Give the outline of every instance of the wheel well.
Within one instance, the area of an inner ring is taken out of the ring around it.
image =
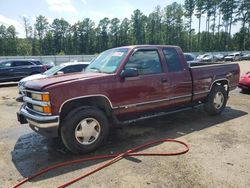
[[[227,92],[228,95],[229,91],[229,85],[228,80],[217,80],[219,81],[215,81],[212,86],[211,89],[212,89],[214,85],[220,85],[224,86],[224,87]]]
[[[69,111],[70,111],[78,107],[87,106],[93,106],[98,108],[104,112],[109,120],[111,119],[113,114],[112,112],[112,108],[110,103],[105,97],[99,96],[96,96],[92,97],[76,99],[67,102],[61,107],[60,114],[60,121],[61,121],[65,118]]]

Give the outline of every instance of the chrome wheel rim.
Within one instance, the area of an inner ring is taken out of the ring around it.
[[[216,109],[220,109],[223,105],[224,101],[224,97],[222,92],[220,92],[216,93],[216,94],[213,101],[214,106]]]
[[[80,123],[76,126],[75,131],[75,137],[78,142],[83,145],[89,145],[93,143],[99,138],[101,130],[101,127],[99,123],[96,119],[92,118],[86,118],[79,122]]]

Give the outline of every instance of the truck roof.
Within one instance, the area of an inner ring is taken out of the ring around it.
[[[180,48],[178,46],[172,45],[155,45],[145,44],[143,45],[131,45],[119,47],[116,48],[127,48],[132,49],[136,48],[151,47],[162,47],[160,48],[165,47]]]

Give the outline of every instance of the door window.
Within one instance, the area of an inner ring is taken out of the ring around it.
[[[194,59],[191,55],[187,54],[185,55],[186,61],[193,61]]]
[[[138,71],[139,75],[144,75],[161,73],[162,72],[162,68],[158,52],[156,51],[158,50],[138,50],[131,56],[125,66],[125,69],[132,68],[136,68]]]
[[[72,65],[68,66],[62,69],[61,72],[62,70],[65,74],[66,73],[81,72],[83,69],[83,65]]]
[[[26,61],[15,61],[12,63],[12,67],[26,66],[34,65],[30,62]]]
[[[175,72],[182,71],[182,67],[179,56],[177,52],[174,48],[166,48],[164,49],[163,50],[163,51],[166,61],[168,67],[168,71],[171,72]]]

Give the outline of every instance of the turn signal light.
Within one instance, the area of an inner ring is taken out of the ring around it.
[[[51,107],[49,106],[44,106],[43,108],[43,112],[47,114],[51,114]]]
[[[49,94],[42,94],[42,101],[44,101],[49,102],[50,98],[49,99]]]

